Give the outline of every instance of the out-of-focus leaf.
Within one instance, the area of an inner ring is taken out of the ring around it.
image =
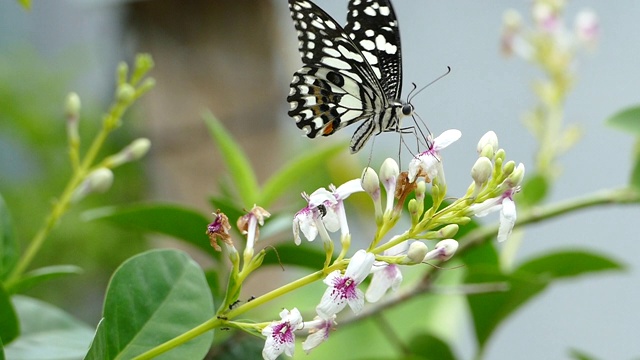
[[[19,2],[24,9],[26,10],[30,10],[31,8],[31,0],[19,0]]]
[[[18,252],[18,248],[9,211],[3,198],[0,195],[0,280],[5,280],[10,273],[14,268],[18,260],[19,255]]]
[[[534,176],[528,178],[525,183],[522,187],[522,192],[520,193],[527,205],[534,205],[540,203],[546,196],[548,192],[549,185],[547,179],[539,174],[535,174]]]
[[[632,170],[630,182],[631,187],[632,186],[639,191],[640,191],[640,138],[636,139],[636,153],[634,159],[634,164]]]
[[[9,294],[5,291],[4,287],[0,285],[0,339],[4,344],[8,344],[16,338],[20,334],[20,329],[16,312],[10,298]]]
[[[450,345],[438,337],[428,333],[420,333],[412,338],[409,344],[409,348],[414,355],[418,355],[421,359],[430,360],[455,360],[456,357],[451,349]]]
[[[5,347],[5,353],[8,359],[39,360],[70,360],[81,359],[91,342],[93,331],[90,327],[60,309],[39,300],[23,296],[17,295],[12,298],[20,320],[21,328],[21,334],[15,341]]]
[[[89,220],[101,219],[110,221],[122,226],[139,229],[145,231],[161,233],[190,243],[217,258],[220,255],[212,251],[206,232],[210,220],[197,211],[175,205],[165,204],[140,204],[131,206],[117,207],[105,207],[85,212],[83,218]]]
[[[640,106],[636,106],[625,109],[615,114],[606,120],[606,124],[612,127],[620,129],[626,132],[632,133],[633,135],[638,136],[640,135]]]
[[[103,319],[85,359],[128,359],[134,357],[183,333],[211,318],[214,314],[212,298],[202,269],[185,253],[175,250],[153,250],[128,259],[117,269],[110,282],[105,300]],[[156,358],[158,359],[201,359],[208,352],[214,333],[208,332]]]
[[[472,270],[476,267],[479,267],[487,269],[498,269],[499,265],[499,257],[497,251],[493,242],[489,241],[482,242],[483,243],[473,247],[462,253],[459,257],[465,264],[467,268]]]
[[[240,148],[231,135],[217,119],[210,113],[205,113],[204,119],[209,129],[211,134],[231,177],[237,188],[238,195],[242,200],[245,207],[250,208],[255,204],[260,190],[257,178],[249,161],[244,151]]]
[[[547,254],[527,261],[510,274],[503,274],[498,267],[484,266],[469,266],[466,282],[476,284],[505,282],[508,286],[508,291],[468,295],[467,297],[473,318],[477,341],[481,348],[485,345],[490,336],[500,323],[526,302],[543,291],[553,280],[573,277],[601,271],[622,269],[621,265],[605,257],[584,251],[573,250]]]
[[[292,185],[296,184],[302,177],[308,177],[310,173],[314,173],[314,169],[325,163],[327,160],[344,151],[345,147],[344,143],[340,142],[331,146],[327,146],[314,151],[305,153],[292,159],[274,174],[264,185],[258,204],[264,207],[270,206],[282,193],[292,190]]]
[[[266,249],[266,254],[263,261],[263,265],[274,265],[278,266],[285,265],[294,265],[315,270],[322,268],[325,258],[325,254],[321,247],[321,244],[317,243],[318,247],[302,245],[298,246],[292,243],[288,243],[275,246],[275,249],[268,248]]]
[[[531,276],[516,274],[510,276],[502,274],[496,268],[485,272],[477,271],[470,272],[467,276],[466,282],[475,284],[490,283],[498,283],[503,282],[507,284],[509,290],[502,292],[493,292],[468,295],[467,298],[472,315],[476,337],[479,347],[483,348],[490,336],[500,323],[521,305],[544,289],[548,283],[538,280],[535,276]]]
[[[541,279],[549,281],[560,278],[565,278],[588,274],[589,273],[610,270],[622,270],[624,267],[620,264],[606,257],[585,251],[573,251],[567,251],[557,252],[535,258],[524,263],[519,267],[517,271],[535,274]]]
[[[4,347],[3,342],[2,344],[2,339],[0,339],[0,360],[5,360]]]
[[[576,360],[597,360],[597,358],[590,355],[580,350],[574,349],[570,349],[569,354],[570,358]]]
[[[82,274],[83,272],[82,268],[74,265],[56,265],[41,268],[30,271],[24,274],[19,281],[14,284],[11,289],[11,293],[18,293],[26,291],[43,282],[54,279],[70,275],[75,275]]]

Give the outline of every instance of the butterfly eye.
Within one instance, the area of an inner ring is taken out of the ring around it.
[[[402,106],[402,113],[404,116],[408,116],[412,114],[414,110],[414,109],[413,105],[407,103]]]

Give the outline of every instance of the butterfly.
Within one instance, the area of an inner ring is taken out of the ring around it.
[[[323,10],[309,0],[289,0],[289,7],[299,39],[299,49],[303,65],[294,75],[287,100],[290,105],[289,116],[295,119],[297,127],[304,131],[309,138],[331,135],[341,128],[357,122],[362,122],[353,135],[349,145],[351,153],[357,153],[372,136],[385,132],[402,132],[399,122],[401,117],[412,115],[414,110],[412,104],[400,100],[402,81],[401,49],[398,22],[390,0],[350,0],[348,9],[347,22],[344,28]]]

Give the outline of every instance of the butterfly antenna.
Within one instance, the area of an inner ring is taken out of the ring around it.
[[[436,82],[448,75],[451,71],[451,67],[447,65],[447,71],[421,88],[419,90],[415,91],[417,87],[414,82],[414,87],[410,93],[409,93],[407,102],[410,103],[413,98],[425,89]]]

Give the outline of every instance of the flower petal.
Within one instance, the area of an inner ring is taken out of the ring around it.
[[[506,240],[511,233],[515,224],[517,218],[516,209],[514,201],[506,197],[502,202],[502,210],[500,214],[500,222],[498,234],[498,241],[501,242]]]

